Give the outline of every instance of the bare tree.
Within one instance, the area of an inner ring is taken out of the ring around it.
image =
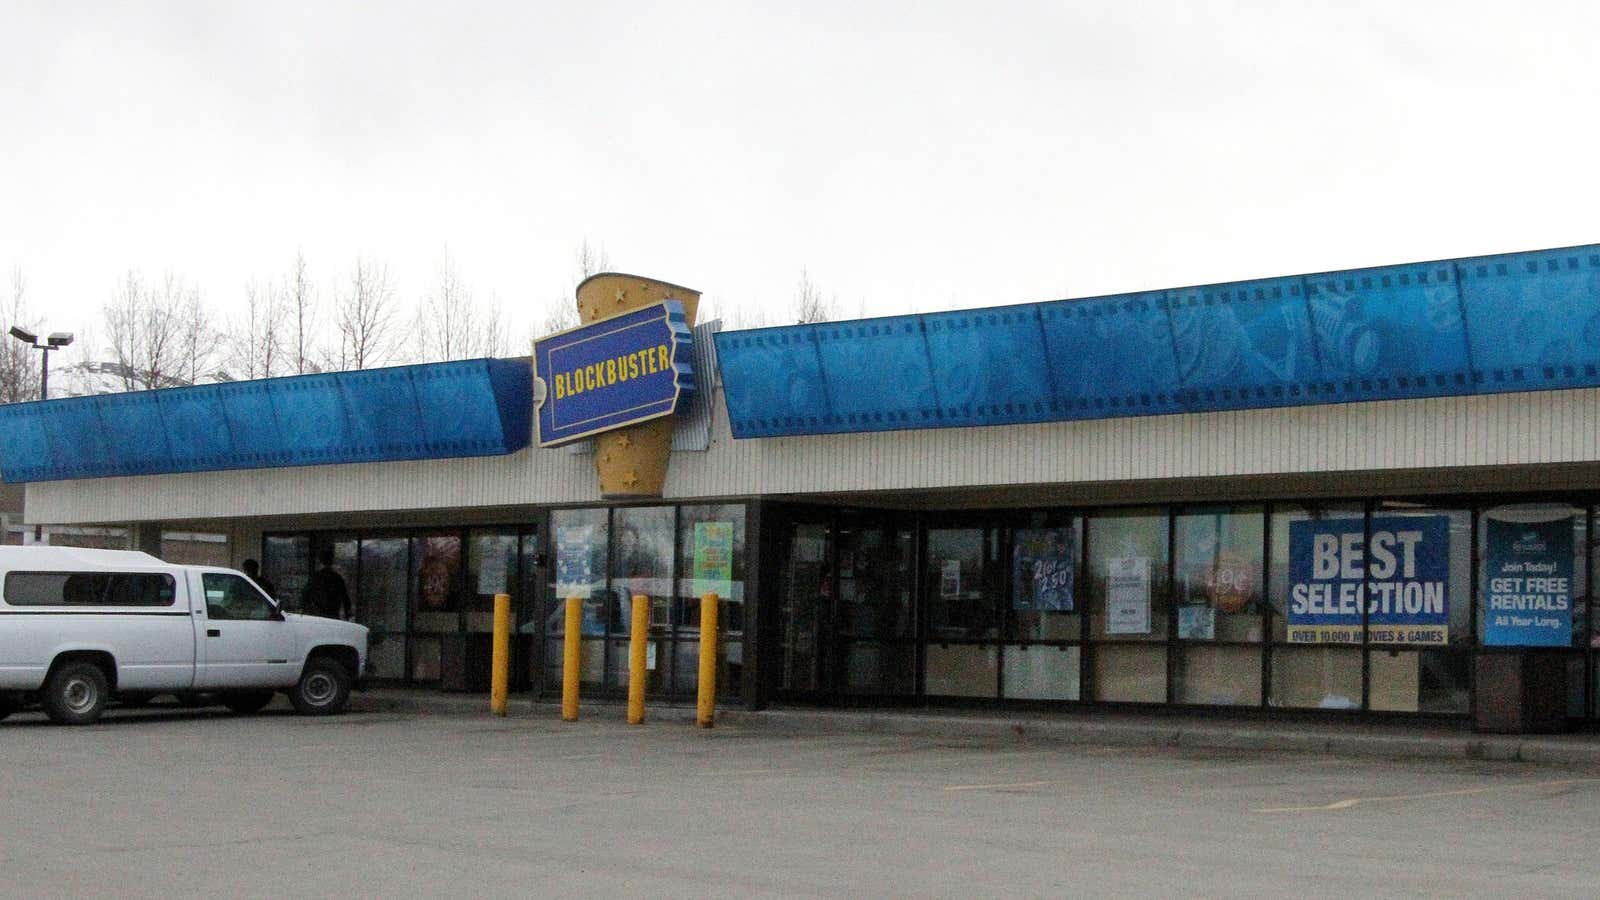
[[[226,366],[231,377],[243,379],[267,378],[281,373],[284,365],[284,306],[281,296],[270,282],[263,284],[253,281],[245,287],[245,304],[243,313],[229,321],[228,352]]]
[[[482,323],[480,329],[480,344],[476,354],[487,357],[503,357],[509,354],[509,339],[506,324],[498,297],[492,296],[482,316]]]
[[[290,360],[294,373],[299,374],[318,370],[315,361],[317,353],[314,338],[317,314],[315,287],[309,277],[308,268],[303,252],[297,252],[285,284],[284,297],[291,319],[291,329]]]
[[[417,313],[416,328],[419,356],[424,361],[445,361],[470,358],[477,355],[482,337],[478,334],[479,322],[471,288],[464,282],[446,247],[443,255],[434,287],[425,297]]]
[[[603,245],[593,245],[586,237],[574,253],[574,280],[566,286],[566,290],[543,303],[526,345],[541,337],[577,327],[582,322],[575,303],[574,293],[577,285],[591,276],[611,269],[611,259]]]
[[[603,245],[597,246],[591,245],[586,237],[576,252],[576,259],[579,282],[601,272],[609,271],[611,267],[611,261],[608,253]]]
[[[384,364],[403,341],[396,293],[387,265],[364,259],[358,259],[352,270],[349,282],[339,299],[335,312],[339,343],[336,363],[341,370],[367,369]]]
[[[824,298],[820,289],[809,277],[807,270],[802,269],[794,301],[794,314],[797,324],[805,324],[829,321],[833,315],[833,302]]]
[[[190,334],[199,335],[204,329],[195,322],[201,318],[198,293],[169,272],[158,285],[146,286],[136,272],[129,271],[105,311],[105,325],[123,386],[129,391],[174,386],[186,382],[184,376],[199,371],[193,355],[198,353],[198,344],[190,344]]]
[[[37,399],[39,395],[39,363],[31,347],[0,334],[0,403],[15,403]],[[26,298],[26,281],[20,267],[12,267],[10,302],[0,310],[0,331],[19,326],[37,333],[39,325],[29,310]]]
[[[210,311],[202,301],[197,288],[181,289],[181,296],[176,305],[179,359],[182,379],[190,384],[198,384],[202,377],[213,373],[218,355],[217,334]]]
[[[535,323],[531,338],[535,339],[577,327],[581,323],[574,299],[570,296],[558,296],[545,303],[540,309],[539,318]]]

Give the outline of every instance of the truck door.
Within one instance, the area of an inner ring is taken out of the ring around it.
[[[190,572],[191,585],[204,600],[205,611],[198,640],[200,648],[196,687],[202,689],[287,687],[299,678],[295,630],[261,592],[243,576],[224,572]]]

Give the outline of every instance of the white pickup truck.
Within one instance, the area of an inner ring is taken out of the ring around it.
[[[227,569],[169,564],[141,552],[48,547],[0,547],[0,720],[35,698],[54,722],[85,725],[99,718],[114,695],[133,705],[163,693],[185,700],[214,696],[236,712],[251,713],[269,704],[276,692],[285,692],[302,714],[333,714],[342,710],[367,660],[368,630],[363,626],[338,620],[284,613],[246,575]]]

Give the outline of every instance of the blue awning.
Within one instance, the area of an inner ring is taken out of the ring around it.
[[[313,465],[503,455],[528,447],[531,435],[532,383],[528,360],[475,360],[268,379],[0,406],[0,478],[11,483],[118,476]]]
[[[1010,424],[1600,386],[1600,246],[1588,246],[972,310],[727,332],[715,336],[724,391],[735,438]]]

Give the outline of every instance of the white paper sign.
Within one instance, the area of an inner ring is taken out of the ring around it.
[[[509,565],[509,548],[498,540],[490,543],[483,553],[479,561],[478,594],[498,594],[507,592],[507,572]]]
[[[943,560],[941,568],[941,597],[951,599],[959,597],[961,592],[961,560]]]
[[[1106,634],[1149,634],[1151,630],[1151,602],[1150,557],[1112,557],[1107,561],[1107,617],[1105,629]]]

